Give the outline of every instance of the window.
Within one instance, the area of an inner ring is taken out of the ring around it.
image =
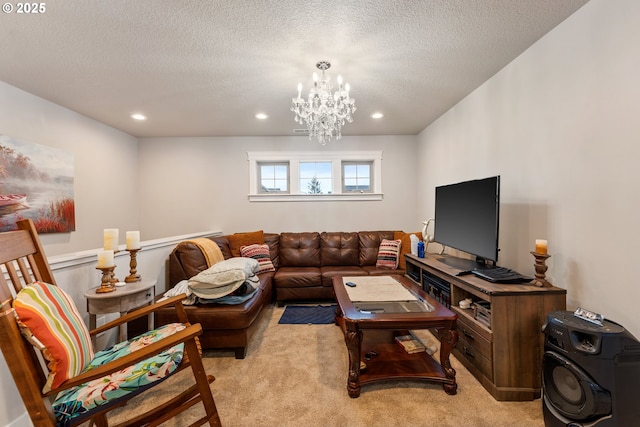
[[[300,170],[299,174],[300,182],[300,192],[308,194],[332,194],[332,162],[299,162]]]
[[[343,193],[357,192],[356,193],[372,192],[372,162],[363,162],[345,161],[342,165],[343,169],[342,176],[342,189]]]
[[[258,165],[259,178],[258,179],[260,183],[259,193],[289,193],[289,165],[285,162],[260,162]]]
[[[382,151],[351,151],[329,152],[248,152],[249,170],[249,201],[322,201],[345,200],[382,200]]]

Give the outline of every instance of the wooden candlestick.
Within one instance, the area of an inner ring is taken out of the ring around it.
[[[96,289],[96,293],[106,293],[115,291],[114,273],[115,266],[109,267],[97,267],[95,268],[102,271],[101,285]]]
[[[137,272],[137,261],[136,256],[139,249],[127,249],[130,254],[130,274],[125,278],[125,282],[128,283],[138,282],[141,281],[141,276]]]
[[[551,256],[547,254],[542,254],[537,252],[531,251],[530,253],[534,256],[535,260],[534,266],[536,273],[533,282],[534,285],[540,287],[552,287],[552,284],[546,280],[545,274],[548,268],[546,265],[546,260]]]

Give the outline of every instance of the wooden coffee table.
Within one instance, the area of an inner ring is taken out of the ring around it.
[[[336,323],[342,327],[349,356],[349,366],[347,388],[349,396],[353,398],[359,397],[362,385],[391,380],[423,380],[442,383],[446,394],[454,395],[457,391],[455,371],[451,366],[449,357],[458,340],[456,328],[457,315],[438,302],[402,276],[370,276],[370,284],[376,284],[378,288],[386,279],[401,284],[416,300],[409,303],[380,301],[376,302],[352,301],[344,282],[353,281],[361,292],[367,285],[367,276],[363,277],[334,277],[333,283],[338,309],[336,315]],[[441,344],[438,363],[432,356],[425,352],[409,354],[395,341],[395,336],[404,335],[411,329],[435,329]],[[361,372],[360,361],[365,361],[366,369]]]

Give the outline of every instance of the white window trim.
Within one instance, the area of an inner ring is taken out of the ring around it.
[[[381,166],[382,160],[382,151],[343,151],[338,152],[248,152],[249,172],[249,202],[276,201],[352,201],[356,200],[377,201],[383,199]],[[299,182],[299,165],[300,161],[320,161],[333,162],[333,183],[332,194],[320,194],[316,195],[300,194]],[[289,186],[290,194],[279,194],[258,193],[257,162],[289,162]],[[342,161],[369,161],[373,162],[374,179],[372,192],[364,193],[342,193]]]

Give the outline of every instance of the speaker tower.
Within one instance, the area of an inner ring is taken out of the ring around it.
[[[637,398],[640,394],[640,342],[622,326],[612,321],[603,320],[601,325],[582,319],[567,311],[557,311],[549,314],[543,330],[545,337],[544,354],[542,363],[543,405],[545,427],[613,427],[640,426],[640,402]]]

